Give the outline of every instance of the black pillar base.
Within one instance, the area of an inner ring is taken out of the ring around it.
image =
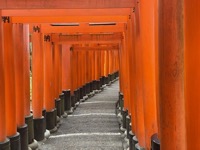
[[[124,101],[123,97],[124,97],[123,93],[119,92],[119,106],[121,110],[121,114],[124,106]]]
[[[71,106],[74,107],[75,107],[75,96],[73,95],[71,95]]]
[[[64,95],[65,97],[64,99],[65,103],[64,101],[65,108],[64,106],[65,110],[66,111],[70,111],[71,105],[71,101],[70,90],[63,90]]]
[[[28,150],[28,127],[26,123],[24,126],[20,127],[17,128],[17,132],[18,131],[20,135],[21,149],[24,150]]]
[[[55,123],[55,127],[57,127],[57,108],[54,108],[54,112],[55,114],[54,119]]]
[[[90,93],[93,92],[93,81],[91,81],[90,84]]]
[[[86,96],[86,85],[83,85],[83,93],[82,91],[83,97]]]
[[[100,77],[100,87],[104,86],[103,85],[103,77]]]
[[[109,74],[108,75],[108,85],[111,81],[111,76],[113,75]]]
[[[100,90],[100,80],[96,80],[97,91],[98,90]]]
[[[103,85],[106,85],[106,76],[103,76]]]
[[[46,129],[45,124],[45,120],[44,116],[41,118],[36,118],[32,119],[34,120],[34,137],[37,141],[41,141],[44,140],[44,134]]]
[[[61,117],[61,99],[59,98],[55,100],[55,104],[57,111],[57,116],[60,117]]]
[[[46,112],[46,129],[50,131],[52,134],[52,131],[56,130],[55,129],[55,124],[56,126],[55,119],[55,115],[58,115],[54,112],[56,112],[54,108],[52,111],[48,112]]]
[[[128,110],[123,109],[122,114],[122,126],[125,130],[126,128],[126,117],[128,114]]]
[[[129,138],[129,133],[131,129],[130,128],[130,124],[131,118],[128,114],[126,117],[126,124],[127,136],[128,140]]]
[[[78,88],[77,91],[77,102],[80,102],[80,88]]]
[[[80,87],[80,100],[83,99],[83,87]]]
[[[86,83],[86,94],[88,95],[90,92],[90,83]]]
[[[121,103],[121,115],[123,113],[124,105],[124,98],[122,98]]]
[[[61,101],[61,115],[64,115],[64,109],[65,103],[64,105],[64,100],[65,96],[64,98],[64,93],[61,93],[59,96],[59,97]]]
[[[133,141],[134,133],[133,135],[132,131],[129,131],[129,150],[134,150],[135,146],[134,144],[133,146]]]
[[[136,136],[133,136],[132,141],[133,146],[133,150],[136,150],[135,146],[138,142],[138,140]]]
[[[10,150],[21,150],[21,145],[20,138],[20,134],[17,132],[14,136],[8,137],[10,140]]]
[[[28,128],[28,144],[31,144],[33,142],[34,138],[34,133],[33,120],[33,116],[31,113],[29,116],[25,117],[25,123],[27,124]]]
[[[159,135],[156,134],[152,135],[151,140],[151,149],[154,150],[160,150],[160,142],[158,138],[158,136]]]
[[[11,140],[7,139],[3,142],[0,142],[0,150],[10,150],[10,141]]]
[[[93,87],[93,91],[95,91],[97,89],[96,86],[96,80],[93,80],[92,83]]]
[[[77,101],[77,97],[78,93],[77,90],[78,89],[74,90],[74,102],[76,105]]]
[[[109,85],[107,84],[109,84],[109,79],[107,75],[105,78],[105,84]]]

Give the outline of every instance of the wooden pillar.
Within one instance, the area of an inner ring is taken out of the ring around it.
[[[136,130],[135,134],[138,139],[139,145],[142,147],[146,146],[145,145],[145,137],[144,116],[144,99],[143,95],[144,93],[143,86],[145,86],[143,82],[143,60],[141,50],[141,36],[142,36],[141,32],[142,28],[141,30],[140,5],[141,5],[140,2],[137,2],[135,9],[135,24],[136,22],[135,33],[135,70],[136,74],[135,75],[136,93],[135,94],[135,113],[136,119],[135,117]]]
[[[92,80],[95,80],[95,51],[92,51]]]
[[[44,105],[47,112],[51,112],[55,107],[55,104],[53,96],[52,97],[53,90],[52,79],[53,81],[52,70],[53,72],[52,67],[52,53],[51,36],[49,35],[44,35],[44,45],[43,49],[44,55]]]
[[[60,66],[61,68],[59,61],[60,63],[60,51],[59,53],[60,49],[60,45],[56,44],[54,44],[54,71],[55,75],[54,78],[55,92],[55,98],[58,98],[60,93],[60,86],[59,88],[60,84],[60,80],[59,82],[60,78],[59,80],[60,74]]]
[[[4,54],[5,74],[5,95],[6,105],[6,109],[4,113],[6,114],[6,127],[5,132],[6,130],[6,136],[9,137],[10,141],[10,145],[11,149],[15,149],[14,148],[18,150],[21,148],[20,140],[20,136],[17,130],[16,102],[15,79],[15,55],[13,39],[13,25],[14,24],[10,23],[10,18],[8,17],[3,17],[3,21],[4,21],[3,25],[4,43]]]
[[[120,92],[123,93],[123,70],[122,57],[123,43],[123,42],[120,43],[119,54],[119,75],[120,79],[119,77],[119,82]]]
[[[1,143],[5,142],[6,140],[6,112],[5,114],[6,110],[5,107],[6,107],[5,90],[5,79],[4,72],[5,70],[4,61],[5,63],[4,58],[5,60],[4,55],[4,42],[3,38],[4,40],[3,33],[4,35],[3,30],[3,23],[1,18],[0,23],[0,73],[1,71],[0,76],[0,92],[1,90],[0,95],[0,121],[1,119],[0,124],[0,143]],[[2,16],[2,12],[0,9],[0,19]],[[1,147],[1,144],[0,145]]]
[[[11,136],[15,135],[17,131],[16,124],[16,115],[15,117],[16,112],[16,108],[15,89],[15,78],[14,59],[14,54],[15,54],[13,46],[13,36],[12,38],[13,32],[12,25],[9,21],[4,23],[4,32],[3,30],[4,36],[4,54],[5,72],[5,80],[6,106],[6,132],[7,136]],[[11,88],[13,92],[12,93],[11,95]]]
[[[39,25],[35,25],[34,27],[33,25],[32,42],[32,51],[33,49],[32,58],[32,106],[34,121],[34,131],[35,139],[39,141],[43,140],[44,138],[44,133],[46,129],[45,124],[45,120],[42,113],[43,109],[43,105],[44,99],[43,101],[44,95],[44,78],[43,61],[44,59],[42,45],[42,36],[40,32],[40,27]]]
[[[112,50],[110,50],[108,51],[109,55],[109,74],[113,73],[112,72],[112,60],[113,62],[112,54]]]
[[[122,82],[122,91],[124,95],[124,109],[127,110],[128,110],[129,105],[128,92],[128,86],[129,88],[128,83],[129,81],[128,76],[128,72],[127,72],[129,67],[127,63],[128,59],[127,61],[127,47],[125,38],[125,34],[124,37],[124,38],[122,42],[121,58],[122,64],[122,76],[123,76],[122,80],[121,84]],[[110,67],[110,64],[109,65]]]
[[[109,50],[107,50],[106,53],[106,76],[108,76],[109,72]]]
[[[23,27],[23,44],[24,60],[23,69],[24,67],[24,82],[23,80],[24,84],[24,102],[25,108],[24,106],[25,116],[29,116],[30,114],[30,54],[29,41],[30,43],[29,38],[29,26],[28,24],[24,24]]]
[[[140,10],[141,16],[140,14],[141,24],[141,48],[142,58],[143,86],[143,96],[144,112],[144,116],[145,136],[145,145],[142,146],[148,150],[152,149],[151,148],[151,136],[156,133],[157,133],[157,124],[156,97],[156,64],[155,59],[156,55],[155,48],[155,43],[154,22],[154,11],[155,7],[154,6],[154,2],[146,0],[144,2],[140,4]]]
[[[101,76],[104,76],[105,62],[105,50],[102,50],[101,53]]]
[[[19,127],[21,127],[25,125],[25,121],[24,106],[24,95],[23,93],[25,89],[23,80],[24,76],[24,70],[23,66],[24,62],[23,45],[23,24],[14,24],[13,27],[13,32],[15,36],[13,37],[14,41],[14,49],[15,55],[18,57],[15,57],[15,90],[16,96],[15,94],[16,100],[16,107],[17,125]]]
[[[76,89],[75,85],[76,86],[77,79],[76,78],[76,66],[77,68],[76,63],[76,51],[75,50],[71,50],[70,54],[71,52],[71,56],[70,59],[72,60],[71,67],[71,93],[73,96],[74,92],[75,88]]]
[[[33,114],[34,118],[40,118],[42,117],[43,103],[43,89],[44,91],[43,82],[43,53],[41,45],[41,34],[39,30],[39,26],[34,26],[35,29],[34,30],[32,34],[32,43],[33,47],[32,60],[32,87],[33,85],[32,94],[32,104]],[[35,30],[36,29],[38,30]]]
[[[26,123],[25,125],[25,97],[24,92],[26,89],[25,90],[24,79],[25,75],[24,62],[25,64],[24,59],[25,55],[24,54],[24,50],[23,45],[24,47],[23,32],[23,24],[13,24],[13,33],[14,37],[13,38],[14,44],[14,48],[15,56],[18,56],[16,57],[15,58],[15,81],[16,105],[16,109],[17,131],[20,133],[21,149],[28,149],[28,128]]]
[[[160,123],[160,134],[161,150],[167,150],[171,149],[176,150],[186,150],[185,124],[184,91],[184,55],[183,20],[183,0],[174,0],[170,1],[166,0],[160,0],[159,3],[159,38],[158,36],[159,42],[159,91]]]
[[[62,45],[62,89],[66,90],[71,88],[71,83],[70,85],[71,80],[70,71],[70,62],[71,64],[70,55],[70,45]]]
[[[184,34],[185,52],[185,86],[184,84],[185,90],[185,97],[186,119],[186,128],[187,148],[185,149],[199,149],[200,145],[200,140],[198,136],[200,132],[198,129],[199,129],[200,121],[199,115],[200,105],[199,106],[200,102],[199,100],[200,96],[198,89],[199,89],[200,78],[199,80],[200,75],[200,71],[198,67],[200,63],[200,53],[199,49],[200,47],[199,43],[200,27],[199,29],[200,22],[199,18],[200,16],[200,12],[199,8],[200,4],[200,1],[196,0],[188,1],[190,0],[185,0],[184,3],[185,10],[184,15],[184,30],[185,36]]]
[[[128,18],[127,31],[127,36],[130,40],[129,45],[129,54],[128,54],[130,66],[129,68],[130,78],[130,100],[131,116],[132,127],[132,131],[135,135],[136,131],[136,124],[135,120],[136,116],[135,110],[136,108],[135,104],[136,92],[136,78],[135,80],[136,74],[136,70],[135,72],[136,66],[135,49],[135,37],[134,35],[135,33],[133,29],[134,29],[135,21],[135,17],[132,13],[129,19]],[[117,68],[117,63],[116,65],[116,70]]]
[[[59,94],[62,93],[62,48],[60,44],[59,46],[59,52],[58,50],[59,54],[59,78],[58,76],[59,82],[59,92],[58,90]]]

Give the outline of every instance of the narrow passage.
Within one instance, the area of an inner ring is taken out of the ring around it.
[[[84,102],[81,102],[79,106],[76,109],[73,114],[69,115],[68,117],[61,120],[61,125],[57,132],[51,135],[49,139],[43,143],[40,147],[41,150],[122,150],[122,140],[116,115],[115,114],[115,104],[118,99],[119,83],[117,80],[116,82],[107,87],[101,92],[95,95],[94,97],[90,98]]]

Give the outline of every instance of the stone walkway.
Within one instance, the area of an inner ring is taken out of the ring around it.
[[[117,118],[115,114],[115,104],[118,99],[119,84],[118,80],[110,86],[107,86],[102,92],[97,94],[93,97],[82,103],[77,107],[73,114],[68,116],[69,117],[61,119],[61,125],[57,132],[51,135],[49,139],[43,143],[40,147],[41,150],[123,150],[122,143],[122,138],[119,129]]]

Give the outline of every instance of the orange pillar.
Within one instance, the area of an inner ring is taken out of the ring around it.
[[[0,92],[1,90],[0,95],[0,121],[1,119],[0,124],[0,149],[5,147],[6,150],[6,145],[9,143],[8,139],[6,139],[6,108],[5,90],[5,77],[4,73],[5,70],[4,61],[5,63],[4,58],[4,44],[3,37],[4,39],[3,34],[3,23],[1,18],[0,25],[0,73],[1,71],[0,76]],[[1,11],[0,9],[0,17],[2,17]],[[9,146],[8,144],[7,148]]]
[[[126,35],[129,40],[128,46],[129,46],[128,56],[129,58],[129,65],[130,83],[130,108],[132,128],[129,130],[132,130],[132,133],[135,134],[136,130],[136,126],[135,119],[136,115],[135,114],[135,103],[136,83],[135,85],[136,81],[135,78],[136,74],[135,69],[136,69],[135,65],[135,47],[134,29],[133,31],[134,27],[133,26],[135,22],[135,19],[133,14],[132,13],[129,19],[128,18],[127,30]],[[117,61],[116,63],[116,70],[117,68]],[[132,147],[132,145],[129,146]]]
[[[13,33],[15,36],[13,37],[14,41],[14,48],[15,56],[18,56],[16,57],[15,58],[15,80],[16,106],[16,113],[17,129],[20,134],[21,146],[22,149],[28,149],[28,129],[26,124],[25,123],[25,104],[24,93],[25,89],[24,82],[24,60],[25,54],[24,56],[23,41],[23,24],[14,24],[13,27]]]
[[[71,79],[70,72],[70,60],[71,62],[70,57],[70,45],[62,45],[62,89],[65,89],[66,90],[71,88],[70,83]]]
[[[107,50],[106,53],[106,78],[108,76],[109,72],[109,50]]]
[[[69,112],[69,111],[71,107],[70,91],[71,87],[71,68],[70,68],[71,66],[70,51],[71,46],[69,45],[62,45],[62,87],[65,99],[64,102],[64,107],[65,111]]]
[[[23,24],[14,24],[13,27],[14,31],[13,31],[15,36],[14,37],[14,43],[15,55],[18,57],[15,57],[15,80],[16,102],[16,109],[17,123],[17,127],[21,127],[25,125],[24,105],[24,97],[23,93],[25,89],[24,86],[23,77],[24,79],[24,70],[23,66],[24,62],[23,47]]]
[[[95,80],[95,51],[90,52],[92,53],[92,80]],[[105,75],[105,74],[104,73],[104,75]]]
[[[53,78],[52,73],[52,53],[51,36],[49,35],[44,35],[44,45],[43,49],[44,53],[44,104],[45,104],[44,106],[47,112],[49,112],[53,110],[55,108],[53,94],[52,96],[53,91],[53,87],[52,82]]]
[[[123,65],[122,61],[123,57],[122,56],[123,44],[121,41],[119,52],[119,78],[120,76],[119,81],[120,93],[123,93]]]
[[[18,133],[17,132],[17,128],[16,111],[16,107],[15,88],[15,61],[15,53],[13,45],[13,26],[11,22],[10,24],[10,18],[8,17],[4,17],[4,22],[3,26],[4,32],[3,30],[4,36],[4,53],[5,73],[5,90],[6,108],[6,112],[4,112],[6,115],[6,134],[10,139],[11,148],[12,150],[15,146],[17,148],[15,149],[20,149],[20,138]],[[14,139],[15,137],[18,144],[19,145],[15,145],[13,137]],[[13,91],[11,95],[11,89],[13,90]]]
[[[186,136],[187,150],[192,148],[193,149],[199,149],[200,147],[200,140],[198,136],[199,132],[200,119],[199,116],[200,104],[199,100],[200,96],[198,89],[199,89],[200,78],[199,80],[200,74],[199,68],[200,60],[200,53],[199,49],[200,47],[199,43],[200,27],[199,29],[200,22],[199,18],[200,16],[200,12],[199,8],[200,4],[200,1],[196,0],[192,0],[192,1],[185,0],[184,3],[184,8],[185,6],[184,12],[185,16],[184,17],[184,31],[185,55],[184,53],[185,59],[185,86],[184,84],[185,90],[185,97],[186,119]]]
[[[55,88],[55,98],[58,98],[59,94],[59,68],[60,70],[59,61],[59,55],[60,45],[59,45],[55,43],[53,49],[54,47],[54,74],[55,72],[54,80],[55,84],[54,82]]]
[[[156,62],[155,58],[156,54],[155,49],[155,43],[154,22],[154,11],[155,7],[154,6],[154,2],[146,0],[145,2],[140,4],[141,20],[141,50],[143,61],[142,59],[143,77],[143,87],[144,113],[145,133],[145,145],[142,145],[146,148],[144,149],[150,150],[151,148],[151,136],[158,131],[157,129],[157,125],[156,96]]]
[[[54,52],[53,57],[54,57],[53,60],[53,64],[54,78],[53,76],[54,84],[55,87],[54,88],[55,91],[54,96],[55,100],[54,98],[56,104],[57,114],[58,117],[61,117],[62,113],[62,103],[63,99],[60,99],[60,95],[62,91],[62,82],[61,84],[62,80],[62,75],[61,75],[62,73],[61,68],[62,70],[61,64],[62,60],[61,55],[61,45],[60,45],[56,43],[54,43],[53,46],[53,54]]]
[[[35,139],[39,141],[43,140],[44,139],[45,125],[45,120],[43,116],[42,117],[43,105],[43,99],[44,87],[43,83],[44,83],[43,61],[44,55],[43,57],[42,40],[42,36],[40,32],[40,26],[38,25],[34,26],[33,25],[32,42],[32,84],[32,106],[34,121],[34,131]]]
[[[101,77],[104,76],[104,50],[101,50]]]
[[[51,42],[51,35],[44,35],[44,43],[43,47],[44,61],[44,107],[46,111],[46,128],[52,132],[56,129],[55,127],[56,121],[55,123],[55,118],[56,112],[54,108],[55,108],[55,101],[53,91],[53,55],[53,50]]]
[[[166,0],[161,0],[163,1],[159,1],[159,60],[159,90],[160,122],[160,134],[161,150],[167,150],[171,149],[176,150],[186,150],[185,124],[184,91],[184,57],[183,24],[183,0],[174,0],[170,1]]]
[[[28,126],[28,142],[30,145],[33,141],[34,143],[34,138],[33,131],[34,133],[33,124],[33,115],[34,114],[30,113],[30,46],[29,29],[29,25],[27,24],[23,24],[23,49],[24,61],[23,65],[24,71],[24,80],[23,78],[24,86],[24,105],[25,121]]]
[[[141,30],[140,5],[141,5],[140,2],[138,2],[136,3],[135,12],[135,25],[136,23],[135,32],[135,71],[136,71],[135,78],[135,82],[137,94],[135,92],[135,100],[134,98],[135,106],[135,121],[136,129],[135,133],[138,140],[140,146],[143,147],[145,146],[145,137],[144,116],[144,93],[143,86],[145,86],[143,82],[143,56],[141,52],[142,49],[141,44],[141,37],[142,35]]]
[[[63,46],[59,45],[59,94],[62,93],[62,47]]]
[[[30,54],[29,41],[30,43],[29,38],[29,26],[28,24],[24,24],[23,27],[23,44],[24,60],[23,69],[24,67],[24,89],[25,87],[24,92],[24,102],[25,108],[24,106],[25,116],[29,116],[30,114]]]

